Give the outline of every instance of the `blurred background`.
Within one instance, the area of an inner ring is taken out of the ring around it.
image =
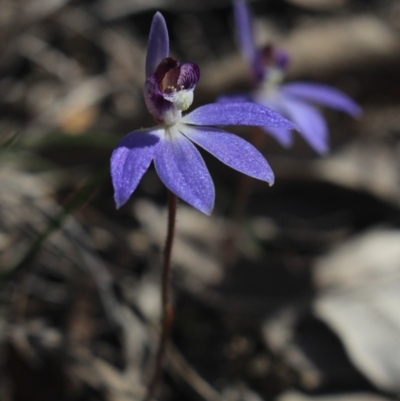
[[[177,311],[166,371],[158,396],[159,400],[296,401],[372,401],[400,399],[400,2],[396,0],[274,0],[250,2],[258,45],[272,42],[287,49],[292,58],[287,80],[302,79],[326,83],[341,89],[362,105],[365,114],[358,121],[338,112],[324,110],[331,131],[331,154],[320,159],[297,134],[294,146],[285,150],[267,135],[260,146],[277,176],[272,188],[254,181],[240,227],[233,220],[239,175],[208,155],[203,154],[216,186],[216,206],[210,218],[180,202],[178,213],[176,242],[173,257],[173,296]],[[128,204],[116,212],[109,172],[109,157],[118,140],[130,131],[153,124],[142,99],[145,53],[151,20],[156,10],[163,12],[169,28],[172,54],[178,59],[198,63],[202,75],[195,93],[194,107],[213,101],[221,94],[250,89],[249,74],[236,45],[231,4],[228,0],[0,0],[0,111],[0,400],[27,401],[99,400],[116,401],[140,400],[151,372],[158,336],[161,255],[166,227],[166,191],[151,166]],[[248,137],[250,130],[236,127],[234,132]]]

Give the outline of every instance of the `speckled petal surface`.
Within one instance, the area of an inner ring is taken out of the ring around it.
[[[249,143],[236,135],[228,133],[218,129],[206,127],[194,127],[186,126],[181,130],[189,139],[209,152],[218,159],[230,167],[252,177],[266,181],[271,185],[274,183],[274,175],[270,166],[261,153]]]
[[[215,192],[213,183],[204,161],[196,148],[184,135],[175,132],[170,135],[167,134],[158,147],[154,160],[156,170],[159,176],[168,189],[177,195],[177,196],[205,214],[210,215],[214,204]]]
[[[266,126],[281,127],[291,129],[296,127],[293,123],[283,117],[274,111],[256,103],[244,102],[224,102],[205,105],[200,107],[183,117],[182,122],[184,123],[196,125],[239,125]]]
[[[329,150],[329,145],[328,130],[326,122],[319,110],[312,106],[311,106],[304,102],[287,97],[283,97],[281,102],[287,114],[300,128],[300,133],[303,137],[318,154],[326,154]]]
[[[362,111],[361,107],[348,96],[344,93],[327,85],[307,82],[295,82],[287,84],[281,86],[281,90],[284,95],[288,96],[288,95],[310,101],[316,102],[322,105],[330,107],[344,112],[356,117],[361,115]]]
[[[111,174],[114,191],[114,197],[117,208],[121,207],[129,198],[136,188],[141,178],[148,168],[154,156],[156,150],[160,142],[160,136],[164,130],[159,130],[153,129],[134,131],[123,138],[118,144],[112,154],[111,161]]]
[[[168,57],[169,49],[169,39],[168,32],[165,20],[161,13],[157,12],[153,18],[149,36],[147,51],[145,68],[146,76],[147,77],[154,73],[158,65],[164,58]]]

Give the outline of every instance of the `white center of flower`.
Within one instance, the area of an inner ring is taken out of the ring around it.
[[[177,90],[173,92],[170,100],[173,102],[176,109],[184,111],[188,109],[191,105],[193,101],[194,94],[193,93],[193,89],[189,90],[183,89]]]
[[[259,96],[265,97],[271,100],[275,98],[278,92],[279,87],[283,81],[285,76],[284,72],[281,68],[273,67],[268,67],[266,75],[257,92]]]
[[[179,122],[182,116],[182,112],[188,109],[191,105],[193,101],[194,96],[193,89],[188,90],[183,88],[183,87],[178,90],[172,87],[167,87],[171,91],[164,97],[173,104],[173,108],[169,109],[163,113],[163,119],[164,123],[168,126],[174,125],[175,123]]]
[[[167,140],[168,139],[170,141],[174,141],[174,140],[179,138],[181,134],[182,128],[181,128],[183,124],[178,121],[178,122],[175,123],[171,125],[168,125],[164,123],[165,135]]]
[[[171,126],[179,122],[182,117],[182,111],[174,107],[172,107],[162,113],[162,117],[163,123],[167,126]]]

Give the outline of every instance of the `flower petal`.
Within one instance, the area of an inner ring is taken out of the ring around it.
[[[250,13],[245,0],[235,0],[233,3],[233,7],[236,26],[238,40],[241,51],[244,58],[248,63],[248,64],[252,66],[254,62],[256,55],[256,51],[253,34],[253,29],[250,16]]]
[[[291,146],[293,143],[294,136],[292,131],[286,128],[264,126],[260,128],[269,135],[275,138],[282,146],[287,148]],[[258,99],[259,103],[281,114],[285,114],[285,110],[282,106],[278,96],[278,100],[272,100],[266,97],[262,97]]]
[[[151,128],[146,130],[134,131],[123,138],[118,144],[112,154],[111,161],[111,173],[114,190],[114,197],[117,208],[121,207],[129,198],[136,188],[143,175],[148,168],[153,158],[159,143],[163,130]]]
[[[296,100],[290,97],[282,97],[281,104],[282,108],[284,108],[287,114],[300,128],[300,133],[313,149],[320,154],[325,154],[329,151],[328,136],[328,130],[326,122],[319,110],[312,106],[304,102]]]
[[[238,136],[228,133],[218,129],[207,127],[182,126],[182,131],[189,139],[209,152],[225,164],[243,173],[255,178],[266,181],[271,185],[274,183],[274,175],[268,163],[260,152],[252,145]]]
[[[168,57],[169,49],[169,39],[168,32],[165,20],[161,13],[157,12],[153,17],[152,24],[150,30],[147,50],[146,61],[146,77],[147,77],[154,73],[158,65],[164,58]]]
[[[204,161],[199,152],[195,147],[185,136],[178,132],[167,132],[164,138],[160,143],[156,154],[154,160],[156,170],[163,183],[174,193],[180,198],[207,215],[211,214],[214,204],[215,192],[213,183]]]
[[[264,126],[281,127],[291,129],[295,129],[297,126],[276,112],[259,104],[247,102],[222,102],[220,103],[214,103],[199,107],[182,118],[182,123],[197,125],[241,125]]]
[[[281,86],[281,90],[284,95],[288,95],[300,98],[306,100],[313,101],[321,104],[344,112],[356,117],[362,113],[361,107],[348,96],[340,91],[327,85],[305,82],[295,82],[287,84]]]
[[[264,126],[265,127],[261,127],[267,134],[271,136],[280,143],[283,147],[288,148],[293,144],[293,132],[290,130],[283,128],[272,127]]]

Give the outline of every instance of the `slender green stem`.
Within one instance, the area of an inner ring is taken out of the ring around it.
[[[173,307],[170,301],[170,287],[171,265],[171,259],[175,228],[177,201],[177,196],[170,191],[168,191],[168,225],[167,234],[164,251],[164,257],[162,271],[162,292],[161,296],[162,310],[162,322],[161,335],[155,363],[155,367],[144,401],[150,401],[153,397],[156,391],[161,378],[168,343],[174,318],[174,312]]]

